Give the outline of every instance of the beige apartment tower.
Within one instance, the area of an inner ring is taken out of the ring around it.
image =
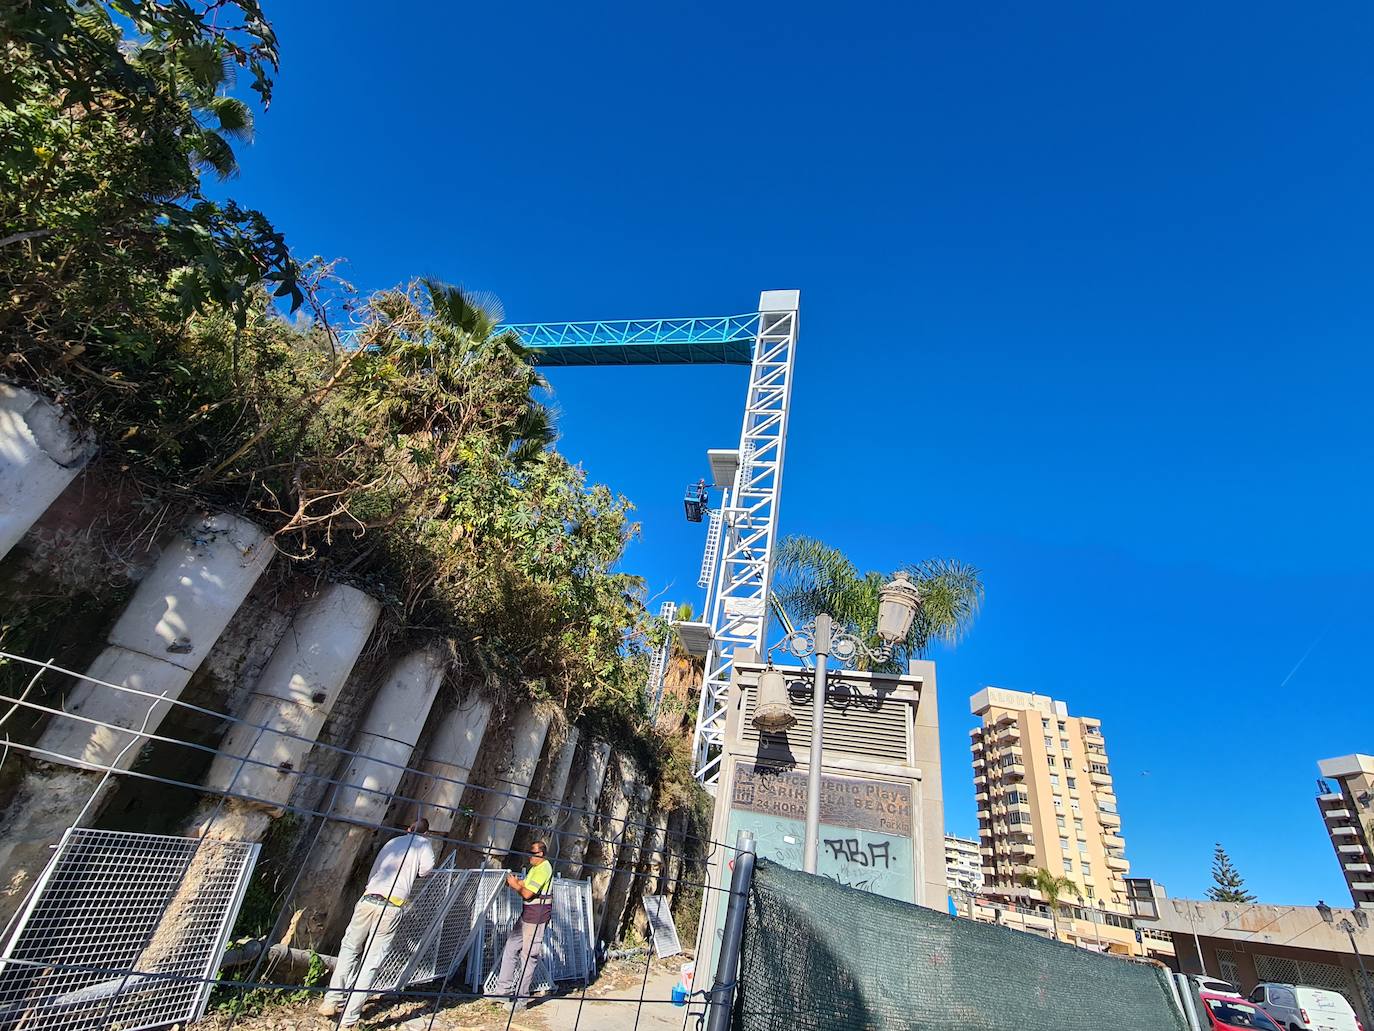
[[[1082,893],[1066,892],[1060,896],[1059,938],[1088,948],[1139,955],[1125,881],[1129,868],[1100,720],[1069,715],[1067,705],[1043,695],[987,687],[971,698],[971,709],[983,722],[971,732],[975,788],[985,895],[1005,900],[1012,911],[1044,915],[1046,899],[1022,882],[1041,868],[1072,881]]]
[[[1349,888],[1355,908],[1374,908],[1374,756],[1353,754],[1319,761],[1319,772],[1324,782],[1319,789],[1317,803]]]

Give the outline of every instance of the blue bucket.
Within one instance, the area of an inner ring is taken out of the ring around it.
[[[672,987],[671,994],[672,1003],[676,1006],[685,1006],[688,996],[688,990],[682,985],[679,984]]]

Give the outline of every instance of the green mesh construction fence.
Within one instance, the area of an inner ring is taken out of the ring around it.
[[[756,868],[744,933],[734,1031],[856,1031],[860,1029],[901,1029],[905,1031],[1188,1031],[1161,970],[1153,966],[1105,956],[1003,927],[975,922],[842,886],[828,879],[798,872],[761,859]]]

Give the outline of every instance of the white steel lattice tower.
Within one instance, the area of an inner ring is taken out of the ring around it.
[[[718,780],[730,676],[737,648],[762,649],[767,632],[769,596],[781,490],[785,444],[798,324],[799,291],[764,291],[760,297],[759,316],[739,451],[741,460],[722,512],[723,535],[714,589],[708,599],[712,640],[707,656],[694,741],[694,767],[696,778],[709,787]]]

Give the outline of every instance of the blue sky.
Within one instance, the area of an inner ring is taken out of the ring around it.
[[[497,293],[514,321],[722,314],[751,311],[762,288],[800,288],[803,316],[782,516],[785,531],[817,535],[879,570],[929,556],[959,556],[986,571],[987,608],[968,641],[938,659],[948,830],[976,831],[967,745],[968,697],[986,683],[1051,694],[1104,721],[1133,869],[1186,896],[1206,888],[1212,843],[1220,839],[1265,902],[1350,901],[1312,800],[1317,758],[1374,748],[1369,724],[1374,440],[1370,425],[1374,148],[1370,139],[1374,13],[1365,3],[1060,4],[438,5],[403,16],[363,3],[297,4],[269,3],[283,46],[277,97],[228,192],[270,214],[300,253],[347,257],[347,275],[369,290],[425,273]],[[704,473],[704,449],[736,443],[745,380],[742,369],[553,370],[565,451],[638,504],[644,530],[627,563],[669,598],[695,601],[701,530],[681,520],[681,488]]]

